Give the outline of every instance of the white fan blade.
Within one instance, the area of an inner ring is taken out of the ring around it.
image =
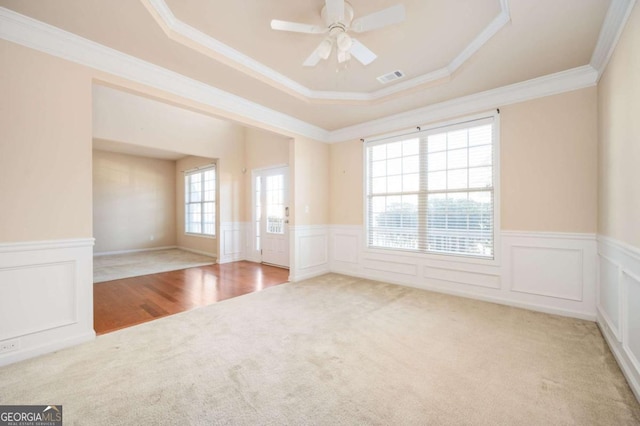
[[[355,19],[351,25],[351,29],[355,32],[360,33],[373,30],[404,21],[406,16],[404,5],[398,3],[398,5]]]
[[[271,28],[274,30],[286,31],[302,33],[314,34],[318,34],[326,32],[328,28],[307,24],[298,23],[279,20],[275,19],[271,21]]]
[[[326,15],[327,25],[335,23],[344,19],[344,13],[345,7],[344,0],[326,0]]]
[[[303,65],[307,67],[312,67],[316,65],[322,59],[327,59],[333,50],[333,46],[330,39],[326,39],[321,42],[313,52],[305,61]]]
[[[370,50],[357,40],[352,38],[352,45],[349,53],[361,63],[366,66],[372,62],[377,58],[377,55]]]
[[[304,61],[303,66],[308,67],[313,67],[317,65],[320,60],[321,59],[316,50],[314,50],[314,52]]]

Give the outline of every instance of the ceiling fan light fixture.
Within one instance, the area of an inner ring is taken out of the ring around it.
[[[346,51],[338,50],[337,53],[337,59],[339,64],[341,64],[348,61],[351,57],[351,55]]]
[[[352,56],[364,66],[370,65],[378,56],[357,40],[352,38],[348,33],[350,31],[358,33],[371,31],[405,21],[405,9],[403,5],[399,4],[354,19],[354,13],[351,4],[345,0],[324,0],[324,5],[321,11],[321,16],[327,26],[315,25],[285,21],[275,19],[271,21],[271,28],[275,30],[312,34],[325,34],[325,38],[320,44],[302,64],[306,67],[314,67],[322,60],[327,60],[331,55],[335,45],[335,49],[338,63],[342,64],[350,60]]]
[[[330,39],[326,39],[318,46],[317,51],[318,56],[324,60],[328,59],[331,53],[332,49],[332,43]]]
[[[353,43],[351,37],[347,34],[344,32],[339,33],[336,38],[336,43],[339,50],[343,52],[348,52],[352,46]]]

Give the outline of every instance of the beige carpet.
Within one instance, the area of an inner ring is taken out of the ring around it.
[[[201,255],[178,249],[167,249],[115,255],[95,256],[93,260],[93,268],[94,283],[102,282],[156,273],[172,271],[213,264],[217,261],[215,258]]]
[[[533,312],[414,289],[331,274],[304,282],[285,284],[99,337],[96,341],[0,369],[0,400],[2,404],[62,404],[66,424],[111,425],[170,424],[174,425],[203,424],[270,425],[291,424],[352,425],[357,424],[426,425],[637,425],[640,421],[640,405],[636,401],[594,323]]]

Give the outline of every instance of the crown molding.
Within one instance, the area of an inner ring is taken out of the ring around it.
[[[542,97],[593,86],[598,82],[598,70],[588,65],[514,84],[435,104],[379,119],[331,131],[324,129],[182,75],[99,44],[4,8],[0,6],[0,38],[58,57],[182,97],[214,108],[227,114],[220,114],[224,117],[230,114],[245,118],[248,125],[251,121],[263,124],[265,129],[279,130],[286,134],[300,135],[317,141],[331,143],[363,138],[489,109]]]
[[[402,113],[340,129],[331,132],[328,142],[332,143],[364,138],[406,128],[411,128],[457,116],[501,107],[507,105],[593,86],[597,84],[598,72],[592,66],[586,65],[580,67],[541,77],[510,85],[434,104]]]
[[[58,240],[32,241],[0,243],[0,253],[11,253],[27,251],[58,249],[64,249],[80,247],[90,247],[95,245],[95,238],[90,237],[88,238],[62,239]]]
[[[312,96],[311,90],[244,54],[176,18],[164,0],[140,0],[170,39],[190,48],[200,51],[208,56],[277,88],[284,89],[288,93],[298,97],[307,98]]]
[[[297,134],[320,141],[326,141],[329,135],[329,131],[206,84],[126,54],[5,8],[0,7],[0,38],[61,58],[179,96],[214,108],[221,111],[246,118],[247,122],[254,121],[263,124],[267,128],[278,129],[284,132]]]
[[[637,0],[612,0],[599,35],[598,40],[590,61],[591,66],[598,71],[598,78],[602,75],[614,51],[626,23]]]
[[[202,53],[286,93],[309,102],[316,103],[349,104],[353,103],[364,104],[377,103],[400,93],[447,82],[460,67],[510,21],[508,0],[499,0],[500,12],[449,64],[442,68],[371,92],[353,92],[319,91],[313,90],[295,81],[187,24],[176,17],[164,0],[140,0],[170,39]]]
[[[501,11],[489,24],[486,28],[482,30],[470,44],[463,49],[450,63],[446,68],[451,75],[456,71],[474,54],[496,34],[500,30],[510,21],[510,14],[507,0],[500,0]]]

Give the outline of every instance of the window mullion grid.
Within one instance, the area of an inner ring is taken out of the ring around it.
[[[420,138],[419,147],[419,183],[418,206],[418,250],[426,253],[428,246],[428,206],[428,157],[427,136]]]
[[[469,250],[475,236],[484,236],[490,225],[492,234],[487,237],[493,245],[494,223],[476,226],[477,222],[484,223],[486,218],[492,219],[495,215],[495,158],[491,158],[491,183],[486,187],[470,187],[477,177],[478,173],[477,169],[473,169],[476,174],[471,176],[470,126],[464,132],[466,151],[463,158],[449,156],[450,149],[461,149],[460,140],[452,140],[453,131],[463,130],[458,128],[442,129],[444,134],[444,145],[443,174],[429,175],[430,155],[441,151],[429,152],[429,135],[419,136],[419,150],[418,154],[419,170],[419,191],[410,193],[400,192],[387,192],[373,194],[373,165],[372,151],[367,149],[367,199],[369,234],[369,241],[377,234],[372,229],[374,224],[373,207],[373,197],[418,196],[417,239],[417,252],[441,252],[462,255],[477,255]],[[441,189],[429,190],[430,178],[437,179],[432,182]],[[428,244],[431,237],[436,238],[433,248]],[[464,181],[460,182],[460,175],[464,169],[465,174]],[[457,161],[464,159],[466,163],[463,168]],[[441,240],[442,245],[438,242],[441,234],[449,240]],[[486,202],[482,201],[487,196],[491,197]],[[495,149],[491,140],[491,151]],[[486,194],[473,197],[472,194]],[[488,256],[483,253],[476,253],[481,256]],[[449,189],[451,185],[459,188]],[[459,132],[456,138],[463,136]],[[434,131],[433,135],[442,134]],[[440,170],[439,166],[432,173]],[[437,195],[436,201],[431,199]],[[491,132],[495,131],[492,124]],[[403,227],[404,221],[398,227]],[[454,169],[449,168],[457,165]]]
[[[469,131],[467,128],[466,133],[466,175],[467,203],[469,199],[470,177],[470,170],[469,153],[470,149],[469,142]],[[468,230],[469,228],[469,215],[467,210],[466,215],[466,226]]]
[[[204,236],[206,234],[205,229],[205,212],[204,214],[205,206],[205,200],[204,202],[205,194],[205,173],[203,172],[201,173],[200,186],[200,212],[201,232]]]
[[[186,197],[185,218],[185,225],[187,229],[187,233],[191,231],[191,190],[190,192],[191,184],[191,175],[188,175],[186,180],[185,189]]]
[[[215,168],[212,168],[189,173],[185,178],[185,229],[187,233],[190,233],[204,235],[215,235],[215,230],[213,234],[205,231],[206,227],[206,221],[205,206],[209,203],[213,202],[215,210],[215,197],[213,201],[205,201],[205,172],[212,169],[215,174]],[[194,175],[198,175],[200,179],[198,187],[193,194],[192,187],[194,184]],[[195,223],[200,223],[200,228],[199,232],[191,228]],[[195,205],[199,207],[199,212],[197,217],[195,217],[194,209]],[[195,201],[192,195],[196,193],[199,195],[199,200]]]
[[[372,164],[373,162],[371,148],[366,148],[367,162],[367,178],[366,182],[367,204],[366,208],[367,210],[367,239],[369,245],[373,239],[373,192],[372,190],[373,186],[373,169]]]

